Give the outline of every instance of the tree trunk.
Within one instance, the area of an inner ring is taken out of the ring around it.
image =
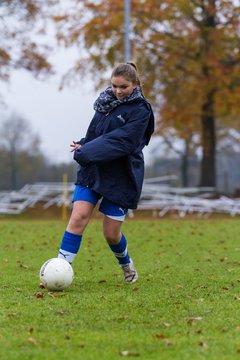
[[[215,155],[216,140],[215,137],[215,125],[214,102],[214,90],[208,94],[207,101],[203,104],[202,109],[201,124],[202,122],[202,141],[203,155],[201,165],[201,173],[200,186],[205,187],[215,187],[216,185]]]
[[[17,188],[17,168],[16,153],[14,148],[10,153],[10,161],[11,179],[11,188],[12,190],[16,190]]]
[[[188,187],[189,184],[188,179],[188,174],[189,156],[189,139],[185,139],[185,148],[183,156],[182,154],[181,165],[181,170],[182,186],[184,187]]]
[[[211,57],[211,53],[215,46],[213,34],[213,30],[216,29],[216,21],[215,17],[216,11],[216,0],[208,0],[202,8],[203,12],[203,23],[201,39],[201,53],[204,60],[202,66],[202,73],[205,85],[207,83],[205,100],[202,105],[201,112],[202,138],[203,158],[202,156],[201,171],[200,186],[207,187],[215,187],[216,183],[215,160],[215,148],[216,144],[215,133],[215,115],[214,106],[216,89],[215,88],[215,80],[212,76],[213,71],[212,69],[213,65],[208,61]]]

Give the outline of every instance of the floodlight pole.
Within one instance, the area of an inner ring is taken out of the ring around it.
[[[125,20],[125,30],[124,49],[124,56],[125,62],[127,62],[131,60],[131,55],[130,36],[130,10],[131,12],[130,5],[130,0],[124,0],[124,4]]]

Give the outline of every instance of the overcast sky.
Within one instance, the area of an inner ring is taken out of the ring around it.
[[[39,134],[41,141],[41,147],[45,154],[54,162],[67,161],[71,160],[72,155],[69,151],[69,145],[72,141],[83,137],[93,114],[93,103],[97,95],[93,89],[93,85],[89,80],[85,80],[82,87],[78,89],[67,88],[61,91],[58,91],[59,79],[55,78],[50,78],[46,81],[40,81],[33,79],[32,75],[24,71],[19,71],[14,74],[11,80],[11,84],[7,86],[0,86],[4,91],[4,100],[8,107],[8,111],[18,113],[28,120],[34,132]]]

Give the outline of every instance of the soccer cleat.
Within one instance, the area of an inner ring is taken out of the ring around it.
[[[123,271],[126,284],[130,284],[136,282],[138,280],[138,276],[137,272],[135,268],[132,260],[130,260],[130,263],[126,264],[124,264],[120,265]]]

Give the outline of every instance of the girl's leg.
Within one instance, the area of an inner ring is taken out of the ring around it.
[[[119,264],[126,264],[130,262],[130,258],[128,254],[127,247],[127,242],[125,237],[121,231],[122,221],[114,220],[108,217],[109,216],[104,216],[103,226],[103,230],[104,236],[109,246],[118,260]]]
[[[106,216],[104,216],[103,226],[103,230],[104,236],[109,245],[110,248],[114,254],[118,261],[124,273],[125,280],[127,284],[137,281],[138,275],[131,259],[128,253],[126,237],[124,235],[121,231],[122,221],[115,220]]]
[[[71,264],[76,256],[80,247],[82,238],[82,234],[88,223],[95,205],[89,202],[80,200],[73,203],[73,208],[71,216],[68,225],[64,234],[62,240],[60,248],[58,255],[59,258],[63,258]]]

